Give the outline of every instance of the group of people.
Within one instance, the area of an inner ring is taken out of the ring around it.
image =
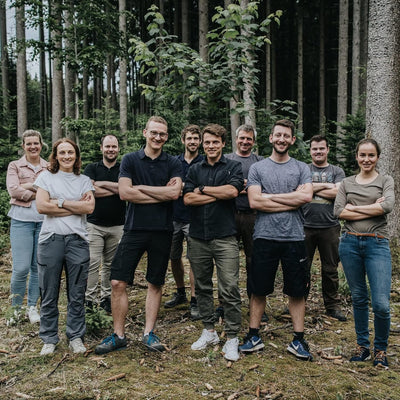
[[[12,305],[22,305],[28,275],[28,315],[31,323],[40,322],[39,334],[44,343],[41,355],[52,354],[58,342],[58,297],[62,268],[66,271],[68,300],[66,333],[73,353],[84,352],[85,310],[97,306],[99,273],[101,263],[100,307],[112,312],[114,332],[94,348],[97,355],[126,348],[125,321],[128,310],[127,286],[133,283],[136,268],[145,251],[147,255],[145,322],[142,342],[149,350],[164,351],[165,346],[155,332],[169,259],[177,290],[163,306],[170,308],[187,302],[182,257],[185,238],[190,266],[190,316],[202,320],[203,332],[191,346],[192,350],[201,350],[220,341],[215,325],[213,274],[215,264],[218,284],[218,298],[223,312],[227,339],[222,349],[226,360],[237,361],[240,353],[252,353],[264,347],[259,331],[262,320],[268,318],[265,312],[266,296],[273,292],[276,273],[281,263],[283,274],[283,292],[288,296],[294,336],[287,350],[301,360],[313,360],[308,344],[304,337],[305,304],[310,290],[311,264],[317,247],[320,253],[323,298],[326,314],[340,321],[347,320],[340,306],[338,269],[339,255],[351,290],[358,348],[351,361],[365,361],[371,357],[368,326],[368,292],[366,276],[370,285],[375,328],[374,365],[388,366],[386,354],[389,333],[391,265],[386,216],[394,207],[394,186],[392,177],[380,175],[376,168],[380,153],[379,145],[372,139],[363,139],[357,146],[356,157],[361,172],[346,179],[342,169],[328,163],[329,146],[326,137],[317,135],[310,140],[311,165],[306,164],[289,156],[289,149],[296,141],[294,124],[288,120],[276,121],[269,138],[273,151],[267,159],[253,154],[257,133],[251,125],[241,125],[236,132],[236,152],[224,156],[227,131],[219,124],[209,124],[201,130],[196,124],[183,128],[181,138],[185,151],[178,158],[165,153],[163,147],[168,138],[168,124],[162,117],[154,116],[147,121],[143,134],[147,143],[141,150],[124,155],[120,165],[117,161],[119,149],[117,137],[105,135],[101,141],[102,160],[88,165],[81,176],[79,147],[69,139],[60,139],[53,146],[49,164],[39,157],[43,142],[38,131],[26,131],[23,137],[24,156],[8,166],[7,185],[11,198],[11,238],[13,265],[11,283]],[[241,346],[238,337],[241,327],[241,300],[239,288],[239,244],[241,238],[246,258],[247,287],[250,309],[249,330]],[[36,307],[40,289],[41,299],[40,318]],[[345,221],[339,245],[340,227],[338,218]],[[202,142],[204,156],[198,154]]]

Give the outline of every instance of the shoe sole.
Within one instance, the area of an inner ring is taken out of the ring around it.
[[[165,346],[161,345],[158,346],[160,347],[151,346],[144,343],[142,343],[147,349],[148,350],[154,352],[162,352],[166,350]]]
[[[220,343],[220,340],[217,341],[209,342],[205,344],[205,345],[200,348],[193,348],[191,345],[191,350],[195,351],[204,350],[209,346],[212,345],[216,345]]]
[[[95,349],[95,354],[99,355],[111,353],[111,352],[116,351],[125,350],[127,347],[127,345],[120,347],[110,350],[105,350],[107,351],[101,350],[99,350]]]
[[[177,303],[173,305],[167,305],[167,303],[164,304],[164,308],[171,309],[169,308],[174,308],[180,305],[186,304],[188,303],[187,299],[186,301]]]
[[[349,362],[364,362],[370,360],[371,360],[371,355],[369,356],[363,360],[351,360],[350,358]]]
[[[288,353],[289,352],[295,356],[299,359],[306,361],[312,361],[312,355],[308,356],[305,356],[301,355],[294,350],[294,349],[289,346],[287,348]]]
[[[263,343],[261,343],[255,346],[250,349],[240,349],[240,347],[239,346],[239,351],[243,353],[252,353],[261,350],[265,347],[265,344]]]

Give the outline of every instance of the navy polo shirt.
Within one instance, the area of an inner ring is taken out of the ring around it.
[[[118,194],[108,196],[95,199],[95,208],[93,213],[87,216],[87,221],[96,225],[109,227],[110,226],[123,225],[125,221],[126,202],[121,200]],[[84,171],[84,175],[88,176],[91,180],[98,181],[103,181],[118,182],[120,166],[118,162],[112,167],[110,168],[104,165],[102,160],[99,162],[88,164]]]
[[[184,205],[183,196],[180,196],[173,204],[173,220],[179,222],[186,224],[190,222],[190,211],[189,207]],[[190,164],[184,159],[184,154],[180,154],[180,155],[176,157],[182,164],[183,182],[185,182],[190,165],[191,166],[203,160],[204,156],[199,154],[197,157],[192,160]]]
[[[123,177],[131,179],[132,185],[161,186],[165,186],[174,177],[182,178],[182,167],[180,162],[174,157],[162,151],[160,156],[153,160],[146,155],[143,148],[139,151],[130,153],[124,156],[121,163],[119,178]],[[150,204],[136,204],[129,201],[124,229],[126,231],[138,230],[145,231],[173,231],[172,216],[172,201]]]
[[[191,220],[189,232],[189,236],[203,240],[211,240],[231,236],[236,234],[235,212],[235,198],[227,200],[219,200],[205,205],[195,206],[190,206],[191,216]],[[208,164],[206,159],[190,167],[187,176],[184,188],[184,194],[195,191],[193,190],[201,185],[208,186],[214,186],[233,185],[239,192],[242,190],[244,181],[241,164],[239,162],[227,159],[222,155],[219,161],[212,165]]]

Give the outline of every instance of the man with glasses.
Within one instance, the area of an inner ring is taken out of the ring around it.
[[[172,215],[172,201],[179,197],[182,185],[182,170],[181,163],[175,158],[163,152],[163,147],[168,137],[168,125],[163,117],[154,116],[149,119],[143,132],[146,142],[145,147],[138,151],[125,155],[121,162],[119,182],[119,193],[122,200],[128,201],[128,205],[123,235],[112,263],[110,276],[112,289],[111,299],[114,333],[97,346],[95,350],[96,354],[103,354],[126,347],[127,341],[125,334],[125,321],[128,310],[128,296],[126,290],[128,284],[132,285],[136,268],[143,254],[147,251],[147,266],[146,279],[148,283],[148,288],[146,300],[146,317],[142,342],[149,349],[155,351],[164,351],[165,347],[153,332],[161,302],[162,290],[168,265],[173,230]]]

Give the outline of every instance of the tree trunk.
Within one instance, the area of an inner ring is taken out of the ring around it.
[[[4,116],[7,115],[10,109],[9,104],[9,72],[8,67],[9,63],[7,41],[7,29],[6,16],[5,1],[0,1],[0,31],[1,41],[0,45],[1,59],[2,90],[2,103],[3,108]]]
[[[349,5],[348,0],[340,0],[339,7],[339,38],[338,61],[338,80],[337,103],[337,122],[341,124],[345,123],[347,114],[348,91],[347,87],[348,83],[347,73],[348,65],[348,13]],[[337,131],[337,150],[338,148],[337,156],[338,160],[342,160],[344,156],[341,154],[343,133],[342,129],[338,124]]]
[[[319,127],[321,131],[324,126],[326,121],[325,114],[325,13],[324,0],[320,0],[320,7],[319,16],[320,24],[319,47]]]
[[[366,78],[367,74],[366,72],[367,68],[368,48],[368,0],[361,0],[360,25],[360,66],[362,72],[360,76],[360,94],[361,92],[360,107],[365,111],[366,103]]]
[[[351,112],[354,116],[359,109],[360,101],[360,39],[360,24],[361,0],[353,0],[353,22],[352,45],[352,82],[351,105]]]
[[[84,119],[88,119],[89,117],[89,96],[88,91],[89,77],[88,72],[86,68],[84,68],[82,74],[82,115]]]
[[[270,110],[270,104],[272,100],[272,96],[271,77],[271,45],[267,43],[266,44],[265,61],[266,67],[266,71],[265,76],[266,84],[265,88],[266,94],[265,98],[266,102],[266,106],[267,110]],[[271,10],[271,0],[266,0],[266,17],[270,16]]]
[[[41,89],[40,98],[40,112],[41,128],[42,130],[46,129],[47,125],[48,117],[48,97],[46,67],[46,62],[45,51],[42,47],[40,50],[39,64],[40,72],[40,85]],[[43,20],[43,5],[39,3],[39,16],[40,20],[39,25],[39,41],[44,44],[45,41]]]
[[[208,29],[208,2],[204,0],[199,0],[199,52],[200,56],[203,61],[208,62],[208,47],[207,49],[208,41],[207,37]]]
[[[126,16],[125,12],[126,8],[126,0],[119,0],[119,26],[121,41],[121,45],[122,53],[120,59],[120,100],[120,132],[123,138],[125,137],[127,129],[127,115],[128,109],[127,86],[127,70],[126,47]]]
[[[188,7],[189,9],[188,1],[190,0],[182,0],[181,5],[181,23],[182,39],[182,43],[190,44],[189,43],[189,12]]]
[[[371,135],[380,143],[382,150],[379,163],[380,173],[392,175],[396,184],[400,181],[400,134],[399,130],[400,122],[400,27],[400,8],[397,0],[370,0],[369,18],[368,51],[366,117],[367,135]],[[399,240],[400,234],[400,186],[395,184],[396,202],[394,210],[389,217],[390,236]]]
[[[297,83],[297,92],[298,114],[298,128],[301,133],[303,130],[303,96],[304,98],[303,89],[303,13],[302,6],[298,3],[297,8],[298,13],[297,18],[298,27],[297,25],[297,60],[298,64]]]
[[[27,83],[26,60],[25,25],[25,6],[22,0],[20,4],[16,9],[16,29],[17,51],[17,64],[16,68],[17,86],[17,129],[18,137],[22,137],[23,132],[28,129],[27,108]]]

